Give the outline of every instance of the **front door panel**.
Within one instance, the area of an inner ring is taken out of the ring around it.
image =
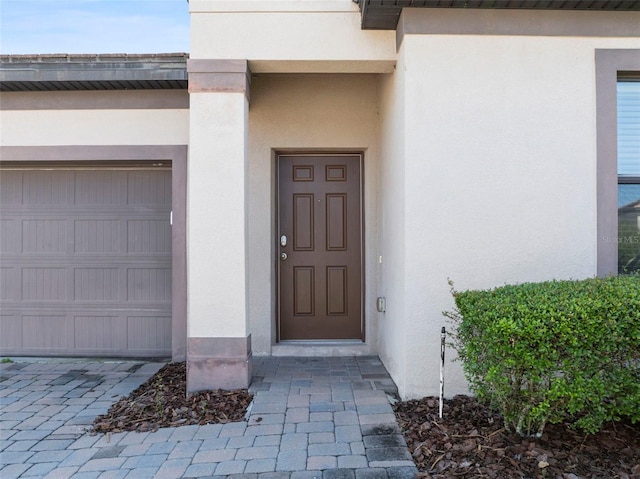
[[[316,340],[363,339],[362,294],[361,155],[356,154],[326,156],[282,155],[278,156],[278,172],[279,232],[278,236],[279,292],[279,340]]]

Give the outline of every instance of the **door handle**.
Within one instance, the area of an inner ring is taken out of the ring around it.
[[[287,237],[286,235],[282,235],[280,238],[280,244],[282,247],[286,247],[287,245]]]
[[[286,252],[282,252],[280,255],[281,260],[283,261],[287,259],[288,257],[288,256]]]

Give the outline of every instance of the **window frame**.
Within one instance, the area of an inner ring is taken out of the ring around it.
[[[618,263],[618,245],[617,241],[618,219],[617,209],[618,193],[617,146],[617,82],[626,78],[640,78],[640,49],[596,49],[595,54],[596,76],[597,180],[596,190],[597,198],[597,275],[601,277],[611,275],[617,275]]]

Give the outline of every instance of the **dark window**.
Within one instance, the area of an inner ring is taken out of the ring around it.
[[[617,85],[617,123],[618,139],[617,144],[618,158],[618,274],[627,274],[640,271],[640,81],[619,81]]]

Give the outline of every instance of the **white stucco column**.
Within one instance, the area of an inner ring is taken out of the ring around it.
[[[187,235],[188,254],[187,387],[189,392],[207,389],[248,387],[251,377],[251,350],[247,316],[247,227],[246,223],[247,205],[247,166],[249,73],[246,60],[190,60],[188,64],[190,103],[190,132],[188,168]]]

